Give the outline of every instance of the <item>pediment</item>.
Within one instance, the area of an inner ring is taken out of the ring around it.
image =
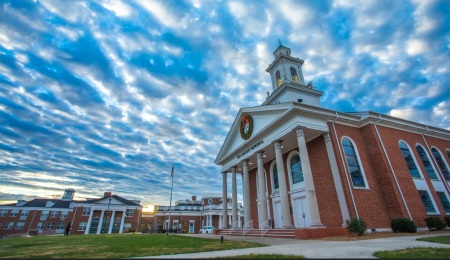
[[[106,198],[98,201],[92,204],[101,205],[111,205],[109,206],[118,205],[125,205],[124,203],[112,197],[111,196],[111,201],[109,200],[110,198]]]
[[[223,144],[215,161],[216,163],[220,162],[222,158],[224,158],[235,151],[242,148],[243,146],[247,146],[251,149],[257,149],[263,140],[259,139],[258,134],[266,128],[267,126],[272,124],[292,108],[292,103],[286,103],[284,104],[280,104],[264,106],[245,108],[240,109]],[[241,135],[240,127],[241,119],[244,114],[247,114],[251,116],[253,120],[253,128],[251,136],[246,141]]]

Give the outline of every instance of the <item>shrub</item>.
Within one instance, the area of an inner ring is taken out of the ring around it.
[[[444,221],[441,218],[437,217],[428,217],[424,219],[427,225],[429,230],[441,230],[445,229],[446,225]]]
[[[345,219],[346,226],[349,232],[352,233],[356,234],[359,236],[363,235],[366,231],[366,224],[363,219],[359,218],[352,218],[351,220],[347,219],[346,221]]]
[[[391,227],[394,233],[403,232],[412,233],[416,233],[417,231],[417,227],[415,223],[411,220],[407,218],[396,218],[398,219],[393,219],[391,222]]]
[[[450,217],[449,216],[445,216],[444,219],[447,226],[450,227]]]

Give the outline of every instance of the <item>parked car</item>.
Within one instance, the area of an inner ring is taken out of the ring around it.
[[[213,232],[215,229],[215,227],[211,226],[205,226],[201,229],[200,230],[200,234],[202,234],[213,233]]]

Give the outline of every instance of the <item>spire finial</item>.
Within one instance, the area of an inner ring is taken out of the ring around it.
[[[279,45],[280,46],[282,46],[280,39],[278,39]]]

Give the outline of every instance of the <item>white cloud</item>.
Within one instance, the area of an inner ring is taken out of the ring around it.
[[[406,45],[406,50],[408,54],[412,56],[422,54],[428,51],[429,49],[427,44],[425,41],[417,39],[412,39],[408,41]]]

